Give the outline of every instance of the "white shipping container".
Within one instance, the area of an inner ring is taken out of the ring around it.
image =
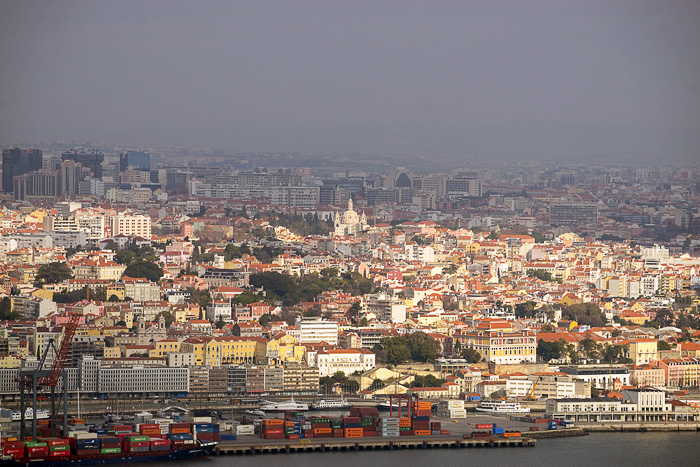
[[[212,423],[212,417],[193,417],[193,423]]]

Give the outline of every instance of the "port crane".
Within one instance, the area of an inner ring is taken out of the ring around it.
[[[64,366],[74,336],[80,320],[82,316],[78,314],[69,314],[67,322],[63,326],[63,336],[57,349],[53,338],[49,339],[45,346],[43,354],[37,368],[21,368],[19,373],[20,409],[20,437],[24,440],[25,432],[25,415],[27,398],[31,397],[33,403],[32,436],[36,440],[37,432],[38,392],[41,387],[46,387],[50,389],[51,412],[51,424],[52,436],[56,437],[56,386],[60,378],[62,383],[63,402],[64,406],[63,415],[63,433],[67,431],[67,399],[68,379]],[[48,355],[53,352],[53,361],[50,368],[44,368]]]

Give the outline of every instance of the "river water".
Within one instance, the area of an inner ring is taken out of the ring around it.
[[[475,466],[611,466],[652,466],[656,467],[700,465],[700,433],[690,432],[670,433],[595,433],[588,436],[538,440],[535,448],[500,448],[417,450],[283,454],[213,457],[209,459],[186,462],[190,467],[297,467],[397,467],[420,466],[432,467]],[[166,463],[154,463],[158,467],[164,467]]]

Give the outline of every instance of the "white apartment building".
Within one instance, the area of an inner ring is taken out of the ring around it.
[[[332,375],[339,371],[349,375],[357,371],[364,372],[371,370],[375,365],[375,355],[370,351],[366,349],[337,349],[333,350],[319,351],[316,356],[316,365],[319,369],[319,377]]]
[[[122,235],[131,237],[136,236],[142,237],[148,239],[151,237],[151,221],[150,217],[142,215],[118,214],[112,218],[112,236]]]
[[[333,345],[338,345],[338,323],[327,321],[320,318],[303,318],[296,323],[299,328],[299,343],[302,344],[324,342]]]
[[[206,312],[206,318],[212,322],[216,322],[220,320],[225,321],[232,321],[232,309],[230,301],[226,300],[214,300],[207,305]]]
[[[156,393],[189,392],[189,368],[181,368],[151,367],[135,366],[131,368],[100,368],[98,382],[99,392],[111,394],[116,393]]]

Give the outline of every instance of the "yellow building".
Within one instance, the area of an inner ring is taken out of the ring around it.
[[[119,347],[105,347],[104,350],[104,358],[107,359],[116,358],[120,358],[121,356],[121,348]]]
[[[654,339],[634,339],[630,341],[629,348],[629,357],[634,361],[635,365],[645,365],[658,358],[658,342]]]
[[[19,368],[21,365],[21,359],[19,356],[11,355],[4,355],[0,357],[0,369],[8,369]]]
[[[181,344],[175,339],[165,339],[155,342],[155,348],[149,351],[149,357],[153,358],[156,357],[160,358],[167,357],[167,354],[174,352],[180,352]]]

